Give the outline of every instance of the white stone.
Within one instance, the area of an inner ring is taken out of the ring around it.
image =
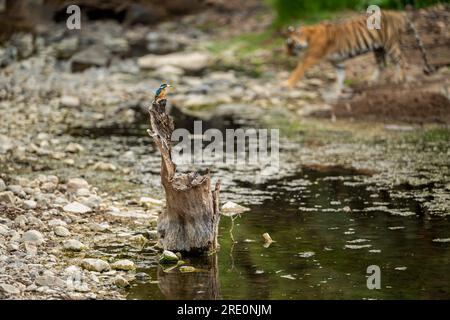
[[[158,207],[163,205],[164,203],[163,201],[156,199],[148,197],[141,197],[139,201],[139,204],[142,206],[149,208],[154,207]]]
[[[23,203],[25,208],[28,209],[34,209],[38,206],[37,205],[36,201],[32,200],[25,200]]]
[[[8,294],[16,295],[20,294],[20,290],[14,286],[9,284],[0,284],[0,292],[4,292]]]
[[[80,104],[80,100],[79,98],[74,96],[70,96],[66,95],[67,96],[62,96],[60,100],[61,105],[65,107],[78,107]]]
[[[53,275],[41,275],[43,276],[38,276],[35,281],[36,284],[40,286],[55,287],[64,287],[66,286],[66,282],[59,278]]]
[[[63,207],[63,209],[65,212],[74,213],[78,213],[82,214],[87,213],[92,211],[93,210],[89,207],[85,205],[75,201],[75,202],[70,203]]]
[[[113,171],[117,170],[117,167],[113,164],[100,161],[93,165],[93,169],[95,170],[106,171]]]
[[[160,257],[159,261],[162,263],[170,263],[175,262],[179,260],[178,256],[174,253],[168,250],[164,250],[161,256]]]
[[[63,247],[64,249],[72,251],[81,251],[87,248],[88,247],[79,241],[74,239],[70,239],[65,241],[64,240]]]
[[[79,144],[75,143],[70,143],[66,146],[65,150],[66,152],[77,153],[82,152],[84,151],[84,147]]]
[[[126,271],[133,270],[135,269],[135,265],[133,261],[125,259],[121,260],[119,260],[111,264],[111,268],[117,270],[122,270]]]
[[[221,213],[224,215],[228,216],[232,216],[249,210],[249,208],[244,207],[240,205],[230,201],[227,201],[222,207]]]
[[[68,224],[66,222],[59,219],[53,219],[49,221],[48,225],[52,227],[59,226],[64,226]]]
[[[81,265],[84,269],[91,271],[101,272],[110,270],[110,266],[106,261],[99,259],[87,258],[82,260]]]
[[[89,187],[89,185],[87,181],[81,178],[71,178],[67,183],[67,188],[69,192],[75,192],[79,189],[84,188],[88,189]]]
[[[5,135],[0,134],[0,154],[6,154],[6,153],[14,148],[14,144],[12,139]]]
[[[9,204],[14,204],[15,202],[15,197],[13,193],[14,192],[9,191],[5,191],[0,193],[0,202],[3,202]]]
[[[86,197],[90,195],[92,193],[88,190],[90,189],[85,188],[81,188],[79,189],[78,189],[76,193],[78,197],[79,196]]]
[[[121,276],[119,275],[114,278],[114,283],[116,286],[124,288],[124,287],[128,287],[130,285],[128,281],[124,278]]]
[[[9,232],[9,228],[5,225],[0,224],[0,235],[7,235]]]
[[[70,231],[66,228],[63,226],[55,226],[54,231],[54,233],[58,236],[63,237],[67,237],[71,235]]]
[[[32,243],[38,245],[43,243],[44,242],[44,238],[42,234],[39,231],[35,230],[29,230],[22,235],[22,241],[25,242]]]

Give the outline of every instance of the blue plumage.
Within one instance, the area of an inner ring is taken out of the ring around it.
[[[172,87],[171,86],[165,83],[164,83],[160,85],[160,86],[157,90],[155,94],[155,98],[156,100],[165,99],[166,95],[166,89],[170,87]]]

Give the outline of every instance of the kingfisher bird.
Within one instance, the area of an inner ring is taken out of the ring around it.
[[[158,100],[166,99],[167,89],[168,88],[173,88],[171,85],[164,83],[160,85],[160,86],[157,90],[155,94],[155,101],[160,101]]]

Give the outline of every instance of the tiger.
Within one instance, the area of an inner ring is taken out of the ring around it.
[[[286,48],[289,55],[296,56],[302,51],[306,51],[304,58],[298,64],[285,84],[291,89],[302,77],[307,69],[322,60],[328,60],[333,65],[336,72],[336,93],[338,94],[342,91],[345,78],[345,69],[343,63],[350,58],[370,52],[374,54],[377,66],[371,77],[372,82],[377,81],[387,66],[386,60],[387,56],[396,66],[395,82],[406,80],[404,71],[406,63],[400,47],[400,35],[405,32],[408,27],[413,30],[427,69],[431,72],[422,43],[414,26],[405,12],[382,11],[380,17],[380,28],[368,28],[366,15],[335,23],[325,22],[314,25],[295,28],[291,26],[287,31]]]

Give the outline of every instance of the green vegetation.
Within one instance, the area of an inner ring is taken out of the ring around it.
[[[210,43],[208,48],[211,52],[216,54],[220,54],[228,50],[234,50],[242,56],[248,56],[252,54],[257,50],[263,48],[267,49],[276,48],[282,44],[283,40],[280,38],[273,38],[273,30],[270,29],[260,33],[250,33],[244,34],[225,40]]]
[[[398,9],[402,9],[407,5],[411,5],[416,8],[429,6],[437,3],[448,2],[448,0],[441,1],[437,0],[317,0],[313,1],[301,0],[265,0],[277,13],[277,17],[274,22],[274,27],[280,27],[301,18],[312,22],[326,18],[329,18],[335,11],[347,9],[354,10],[364,10],[370,5],[377,5],[383,8]]]
[[[426,131],[423,137],[425,141],[430,142],[444,142],[449,143],[450,141],[450,129],[448,128],[438,127],[440,128],[433,128]]]
[[[219,70],[227,70],[232,69],[236,71],[245,73],[249,76],[256,78],[261,77],[264,68],[274,57],[272,51],[283,47],[283,38],[275,35],[274,30],[270,28],[261,32],[248,33],[233,37],[226,40],[216,41],[211,42],[207,45],[207,49],[216,56],[220,56],[223,62],[215,67]],[[287,58],[284,55],[281,59]],[[280,57],[277,61],[279,64]]]

